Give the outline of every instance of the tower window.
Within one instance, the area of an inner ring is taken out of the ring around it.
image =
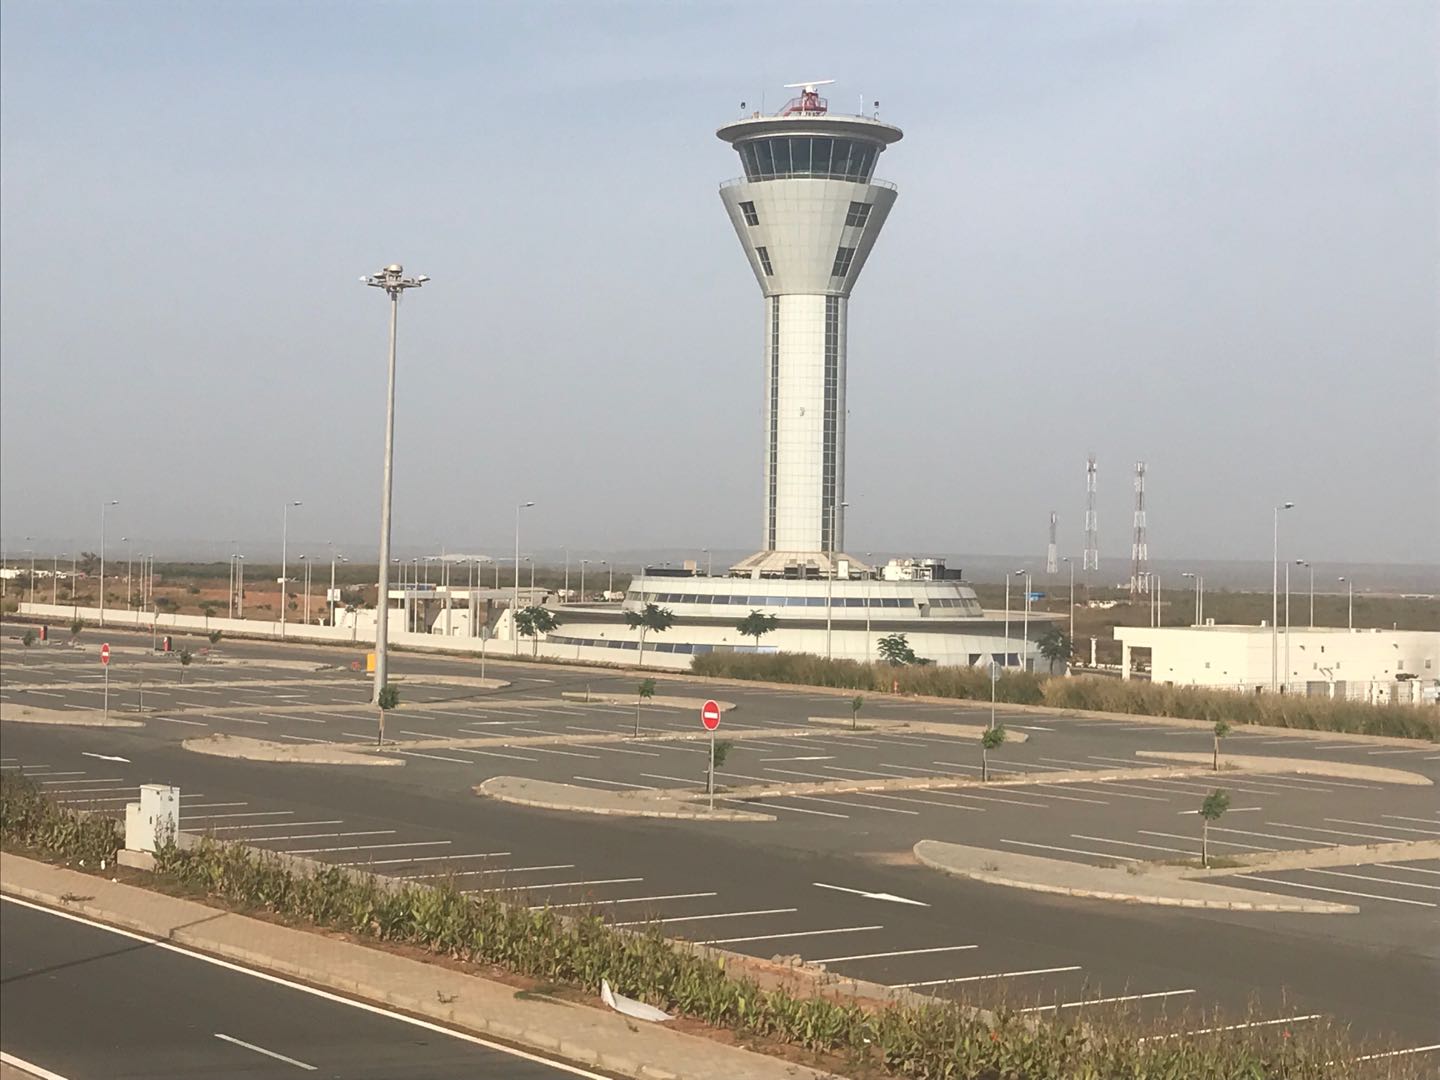
[[[759,260],[766,276],[773,276],[773,267],[766,247],[762,246],[757,246],[756,251]]]
[[[866,225],[872,204],[864,202],[850,202],[845,224],[851,227],[862,227]],[[742,204],[742,207],[750,204]]]
[[[847,276],[853,260],[856,248],[851,247],[839,246],[832,269],[832,277],[843,278]]]
[[[754,226],[758,225],[758,216],[753,202],[745,201],[739,204],[741,210],[745,221],[748,226]],[[851,204],[853,209],[857,204]]]

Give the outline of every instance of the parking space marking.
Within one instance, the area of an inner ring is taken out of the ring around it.
[[[737,799],[727,799],[721,801],[740,803],[746,806],[761,807],[766,809],[783,810],[800,813],[849,820],[849,815],[782,805],[755,800]]]
[[[438,861],[455,861],[463,859],[505,857],[511,855],[510,851],[498,852],[459,854],[448,853],[443,855],[423,856],[345,863],[339,865],[350,867],[363,867],[387,865],[405,865]]]
[[[288,852],[286,854],[314,854],[387,849],[410,848],[426,846],[441,846],[450,845],[453,841],[447,840],[408,842],[403,842],[374,845],[357,845],[327,848],[300,849]]]
[[[1051,785],[1036,783],[1034,787],[1043,789],[1044,796],[1062,801],[1080,802],[1098,805],[1109,805],[1109,801],[1097,799],[1091,799],[1080,796],[1074,796],[1058,794],[1053,789],[1056,785]]]
[[[553,755],[574,757],[592,760],[601,760],[598,755],[578,753],[571,751],[562,751],[549,748],[534,746],[528,746],[524,747],[527,751]]]
[[[294,814],[295,810],[279,810],[277,811],[255,812],[246,812],[215,815],[211,814],[189,815],[190,819],[197,818],[214,820],[266,816],[281,816]]]
[[[921,805],[934,806],[950,810],[957,810],[969,812],[986,812],[981,808],[970,806],[963,803],[941,802],[936,800],[904,796],[898,796],[875,792],[864,792],[864,796],[868,798],[889,800]]]
[[[663,756],[661,753],[617,747],[597,745],[586,743],[576,743],[585,749],[626,755],[643,756],[654,758],[659,758]]]
[[[172,717],[157,716],[156,719],[169,723],[188,726],[201,726],[206,727],[210,726],[202,722]]]
[[[1281,879],[1247,875],[1242,876],[1244,881],[1253,881],[1314,891],[1389,902],[1431,908],[1440,907],[1440,904],[1381,895],[1324,887]]]
[[[231,1036],[226,1033],[213,1033],[215,1038],[286,1063],[306,1071],[317,1071],[316,1066]]]
[[[1049,968],[997,973],[895,984],[890,988],[908,988],[949,985],[994,979],[1013,978],[1027,976],[1068,972],[1081,970],[1080,964]]]
[[[1413,817],[1404,815],[1382,814],[1381,816],[1385,818],[1418,822],[1423,823],[1440,825],[1440,819],[1432,819]]]
[[[394,835],[398,830],[392,829],[344,831],[322,833],[298,834],[285,834],[281,835],[252,837],[248,838],[248,842],[253,843],[301,840],[346,838],[360,836]]]
[[[626,883],[636,883],[645,881],[643,877],[600,879],[552,883],[537,883],[525,887],[532,891],[577,887],[582,887]]]
[[[746,943],[756,941],[765,941],[848,933],[872,931],[885,929],[880,925],[835,928],[731,938],[694,942],[701,945],[717,945]]]
[[[1433,885],[1421,882],[1410,882],[1343,871],[1315,868],[1306,868],[1303,872],[1323,874],[1397,886],[1435,891],[1440,891],[1440,885]]]
[[[1378,1052],[1360,1056],[1354,1059],[1357,1062],[1375,1060],[1399,1056],[1432,1052],[1440,1049],[1440,1043],[1428,1045],[1382,1052]]]
[[[957,945],[899,950],[823,958],[808,959],[807,963],[823,964],[879,958],[971,950],[978,948],[976,944]]]
[[[1288,836],[1251,831],[1211,826],[1210,830],[1212,833],[1216,832],[1284,841],[1299,845],[1318,845],[1322,847],[1333,847],[1337,845],[1332,842],[1318,841],[1311,838]]]
[[[1218,845],[1236,847],[1247,850],[1264,851],[1272,851],[1282,850],[1272,847],[1212,839],[1210,843]],[[1139,835],[1149,835],[1180,840],[1190,841],[1194,838],[1181,834],[1173,834],[1166,832],[1147,830],[1136,830]]]
[[[598,900],[531,906],[530,910],[541,910],[548,908],[555,910],[652,902],[700,898],[708,898],[718,896],[717,892],[698,892],[694,893],[660,895],[654,896]]]
[[[393,752],[399,755],[409,757],[426,759],[452,763],[467,764],[474,764],[470,760],[414,751],[394,750]]]
[[[629,789],[648,790],[660,790],[653,785],[640,785],[635,783],[625,782],[583,776],[576,774],[571,779],[587,782],[615,786]]]
[[[91,777],[86,779],[57,781],[47,780],[41,781],[41,786],[50,787],[58,787],[70,785],[81,784],[126,783],[125,778],[114,777],[108,778]],[[70,774],[52,773],[46,775],[83,775],[83,773]]]
[[[836,805],[872,811],[893,813],[911,816],[919,816],[920,812],[898,808],[851,802],[833,797],[789,795],[782,797],[802,801],[819,801],[826,805]],[[858,797],[862,797],[867,793],[857,793]]]
[[[1440,875],[1440,870],[1411,866],[1403,864],[1381,863],[1377,863],[1373,865],[1400,870],[1418,873],[1422,873]]]
[[[1084,1007],[1093,1005],[1166,998],[1177,996],[1191,995],[1195,993],[1195,989],[1183,989],[1122,996],[1099,998],[1025,1008],[1017,1011],[1023,1014]]]
[[[1332,823],[1349,824],[1400,831],[1417,833],[1423,835],[1440,836],[1440,829],[1417,829],[1412,827],[1392,826],[1382,823],[1378,823],[1332,818],[1326,818],[1322,819]],[[1395,815],[1381,815],[1387,817],[1392,817]]]
[[[1210,1027],[1183,1032],[1177,1032],[1143,1037],[1136,1041],[1143,1042],[1185,1037],[1285,1024],[1293,1024],[1322,1018],[1324,1014],[1316,1013],[1256,1021],[1252,1021],[1227,1025]]]
[[[1125,858],[1114,853],[1104,853],[1072,848],[1019,841],[1001,838],[999,842],[1017,846],[1085,855],[1110,860]],[[1134,861],[1132,858],[1126,861]]]
[[[516,754],[509,754],[496,751],[484,751],[472,748],[460,748],[456,747],[456,752],[466,753],[475,755],[536,763],[539,759]]]
[[[1393,842],[1402,842],[1404,838],[1398,838],[1376,834],[1331,829],[1320,827],[1297,825],[1289,823],[1268,821],[1264,823],[1267,827],[1276,827],[1289,828],[1301,831],[1316,832],[1355,838],[1360,838]]]
[[[1070,834],[1070,838],[1129,847],[1134,847],[1180,854],[1193,855],[1193,851],[1158,845],[1118,840],[1081,834]]]
[[[675,923],[703,921],[780,914],[789,914],[797,912],[798,908],[780,908],[735,912],[725,912],[708,914],[626,922],[612,923],[615,927],[644,926],[655,924],[667,925]]]
[[[232,825],[212,825],[206,827],[212,830],[228,830],[273,829],[279,827],[310,827],[326,825],[343,824],[343,820],[339,819],[277,823],[275,822],[238,824]]]

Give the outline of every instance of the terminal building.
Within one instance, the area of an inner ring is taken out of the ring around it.
[[[1375,703],[1436,703],[1440,677],[1440,632],[1321,627],[1280,629],[1277,634],[1267,625],[1204,625],[1188,627],[1116,627],[1115,636],[1122,642],[1122,677],[1128,679],[1148,652],[1148,673],[1155,683],[1266,693],[1277,687],[1283,692]]]
[[[645,638],[646,663],[683,669],[694,655],[712,652],[801,652],[859,660],[876,659],[879,637],[903,633],[916,655],[942,664],[1036,666],[1035,638],[1050,617],[984,611],[959,571],[932,559],[899,559],[883,567],[870,566],[845,551],[845,453],[847,346],[850,296],[897,198],[896,186],[874,176],[881,155],[902,138],[902,130],[873,116],[833,114],[815,84],[805,84],[777,115],[753,114],[722,126],[717,133],[740,157],[743,176],[721,184],[720,195],[763,298],[763,415],[764,465],[758,551],[718,575],[702,574],[697,567],[646,570],[633,580],[619,610],[609,605],[566,605],[558,609],[561,625],[537,646],[547,655],[634,663],[640,650],[641,632],[628,628],[624,615],[654,603],[675,615],[671,630]],[[735,625],[753,610],[776,618],[774,630],[754,640],[741,636]],[[496,636],[514,641],[515,627],[509,611],[501,613]]]

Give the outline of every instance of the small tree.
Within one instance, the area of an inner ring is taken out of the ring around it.
[[[219,643],[222,638],[222,631],[218,630],[214,630],[207,635],[208,639],[212,645]]]
[[[988,755],[989,751],[996,749],[1004,743],[1006,738],[1006,733],[1003,725],[996,725],[983,732],[981,737],[982,755],[982,782],[988,782]]]
[[[673,625],[675,618],[672,610],[660,607],[648,601],[640,612],[629,611],[623,612],[628,628],[640,630],[638,666],[643,666],[643,652],[645,637],[648,631],[659,633],[667,631]]]
[[[1221,739],[1225,738],[1231,731],[1228,721],[1221,719],[1215,721],[1213,729],[1213,750],[1212,765],[1214,771],[1218,771],[1218,756]]]
[[[178,658],[181,666],[180,677],[180,683],[183,685],[185,670],[193,661],[193,654],[189,648],[182,648]]]
[[[37,635],[35,629],[27,628],[21,637],[21,641],[27,651],[31,648],[37,639]]]
[[[539,605],[534,605],[521,609],[515,616],[516,631],[522,636],[530,637],[532,641],[532,657],[538,655],[538,637],[542,634],[548,634],[560,625],[559,620],[550,609]]]
[[[741,635],[754,638],[758,649],[761,637],[775,629],[778,621],[777,616],[765,614],[758,610],[751,610],[749,614],[742,619],[736,625],[736,629]]]
[[[1219,820],[1229,807],[1230,803],[1230,798],[1227,792],[1222,789],[1216,789],[1205,798],[1199,812],[1202,819],[1202,868],[1208,867],[1208,830],[1212,822]]]
[[[634,734],[637,738],[640,733],[640,718],[641,704],[654,696],[656,685],[654,679],[646,678],[639,683],[637,693]]]
[[[917,661],[916,652],[909,646],[906,634],[892,634],[880,638],[877,643],[877,649],[883,661],[895,666],[903,666],[913,664]]]
[[[1037,637],[1036,642],[1039,651],[1052,667],[1060,663],[1068,663],[1072,654],[1073,644],[1069,636],[1057,626],[1051,626]]]
[[[850,707],[852,714],[852,730],[857,729],[858,719],[858,714],[864,703],[863,697],[856,695],[850,702]]]
[[[72,620],[69,628],[72,639],[78,638],[83,629],[84,625],[82,620],[76,618]]]
[[[377,704],[379,708],[379,720],[377,738],[377,745],[383,745],[383,741],[386,713],[397,706],[399,702],[399,687],[393,684],[387,684],[380,689],[377,698]]]

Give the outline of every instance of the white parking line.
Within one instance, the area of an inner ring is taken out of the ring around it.
[[[1303,868],[1303,872],[1322,874],[1372,882],[1433,891],[1440,891],[1440,885],[1433,885],[1421,882],[1412,882],[1360,874],[1344,871],[1314,868]]]
[[[1081,834],[1070,834],[1070,838],[1102,843],[1182,854],[1193,855],[1193,851],[1139,842],[1131,842]]]
[[[1418,873],[1423,873],[1436,875],[1440,875],[1440,870],[1420,867],[1411,866],[1403,864],[1377,863],[1377,866]]]
[[[526,887],[531,891],[565,888],[642,882],[646,879],[642,877],[599,879],[580,881],[574,881],[554,883],[537,883]]]
[[[453,841],[447,840],[415,842],[407,842],[373,845],[358,845],[328,848],[297,849],[286,854],[311,854],[390,849],[449,845]]]
[[[1440,1050],[1440,1043],[1428,1045],[1369,1054],[1355,1058],[1355,1062],[1360,1062],[1414,1054],[1427,1053]]]
[[[533,911],[548,908],[555,910],[652,902],[697,898],[708,898],[718,896],[717,892],[698,892],[696,893],[660,895],[656,896],[595,900],[557,904],[537,905],[529,908]]]
[[[486,751],[470,748],[461,748],[457,747],[455,752],[465,753],[488,757],[495,757],[504,759],[525,761],[533,763],[538,762],[539,759],[516,754],[510,754],[493,751]]]
[[[907,988],[948,985],[993,979],[1009,978],[1076,971],[1080,970],[1080,964],[1050,968],[998,973],[897,984],[892,984],[892,988]]]
[[[1315,832],[1348,837],[1369,839],[1393,842],[1398,842],[1404,839],[1371,833],[1362,833],[1286,823],[1266,821],[1264,824],[1268,827],[1278,827],[1289,828],[1307,832]]]
[[[1019,846],[1054,851],[1086,855],[1109,860],[1121,859],[1126,858],[1112,853],[1096,852],[1080,849],[1003,839],[998,842]],[[1134,862],[1133,858],[1126,861]]]
[[[393,829],[377,830],[346,831],[322,833],[249,837],[246,842],[255,843],[271,841],[277,842],[282,841],[318,839],[329,839],[361,836],[394,835],[397,830]]]
[[[527,746],[523,748],[530,752],[582,758],[592,760],[601,760],[597,755],[589,754],[576,753],[572,751],[563,751],[535,746]]]
[[[210,726],[202,722],[171,717],[157,716],[158,720],[174,724],[189,726]]]
[[[1143,1042],[1193,1036],[1285,1024],[1293,1024],[1322,1018],[1325,1014],[1305,1014],[1267,1020],[1253,1021],[1165,1034],[1141,1037],[1138,1041]]]
[[[617,927],[658,924],[665,925],[676,923],[726,919],[744,917],[795,913],[798,908],[783,908],[779,909],[766,909],[737,912],[726,912],[703,915],[685,916],[660,919],[613,923]]]
[[[571,778],[575,780],[593,783],[610,785],[629,789],[650,790],[660,790],[653,786],[609,780],[601,778],[594,778],[583,776],[577,774]]]
[[[344,820],[338,819],[306,821],[295,822],[291,821],[282,823],[274,822],[225,825],[212,825],[206,827],[212,831],[233,830],[272,829],[279,827],[311,827],[325,825],[342,824]]]
[[[1255,881],[1284,886],[1288,886],[1332,894],[1379,900],[1409,905],[1436,908],[1439,904],[1375,894],[1364,893],[1324,887],[1302,883],[1247,874],[1242,879],[1246,881]]]
[[[956,810],[968,812],[984,812],[982,808],[978,808],[961,803],[945,802],[929,799],[891,795],[875,792],[865,792],[863,797],[896,801],[913,804],[934,806],[950,810]]]
[[[945,952],[973,950],[979,947],[975,944],[945,946],[911,949],[823,958],[818,958],[806,961],[810,963],[821,964],[863,960],[867,959],[926,954]]]
[[[279,811],[257,812],[247,812],[215,815],[211,814],[203,814],[197,815],[187,814],[185,820],[189,821],[197,818],[201,819],[212,820],[259,817],[260,816],[281,816],[295,814],[294,810],[283,810]]]
[[[826,805],[837,805],[877,812],[886,812],[911,816],[919,816],[920,812],[898,808],[862,803],[852,802],[832,797],[792,795],[780,795],[776,796],[799,801],[821,802]],[[865,793],[856,793],[863,797]]]
[[[505,857],[513,854],[508,851],[499,852],[460,854],[447,853],[443,855],[421,856],[380,860],[369,860],[358,862],[342,863],[338,865],[349,867],[369,867],[387,865],[394,865],[441,861],[457,861],[463,859]]]
[[[736,802],[746,806],[761,807],[767,809],[782,810],[806,814],[849,820],[849,815],[781,805],[756,800],[742,799],[724,799],[720,801]]]
[[[1209,842],[1217,845],[1237,847],[1246,850],[1263,851],[1273,851],[1280,850],[1273,847],[1247,844],[1231,841],[1213,839]],[[1186,841],[1195,842],[1193,837],[1180,834],[1172,834],[1167,832],[1147,830],[1137,830],[1137,834],[1156,836]]]
[[[318,1067],[245,1041],[226,1034],[213,1032],[215,1038],[230,1043],[308,1071],[316,1071]]]
[[[1194,989],[1175,990],[1092,999],[1025,1008],[1018,1010],[1022,1014],[1083,1007],[1094,1005],[1143,1000],[1166,998],[1194,994]]]
[[[1395,831],[1409,832],[1432,836],[1440,836],[1440,829],[1419,829],[1411,827],[1394,826],[1378,823],[1331,818],[1327,818],[1323,820],[1334,823],[1349,824],[1375,828],[1389,829]],[[1393,817],[1393,815],[1381,815],[1388,817]]]
[[[119,783],[126,783],[125,778],[90,778],[78,780],[51,781],[49,780],[41,781],[41,786],[50,787],[59,787],[71,785]],[[58,773],[48,775],[62,775]],[[64,794],[64,792],[58,792],[57,794]]]
[[[455,876],[481,876],[516,873],[523,873],[575,868],[575,864],[547,864],[543,865],[514,867],[503,867],[473,871],[458,872]]]
[[[468,764],[475,764],[471,760],[413,751],[395,750],[393,752],[399,755],[408,757],[434,760],[451,763]]]
[[[1108,801],[1104,800],[1057,794],[1054,790],[1055,785],[1051,785],[1036,783],[1033,787],[1044,789],[1043,793],[1046,798],[1051,798],[1063,801],[1079,802],[1100,805],[1109,805]]]
[[[1434,818],[1422,818],[1403,815],[1385,814],[1380,815],[1385,818],[1410,821],[1428,824],[1440,825],[1440,819]]]
[[[787,939],[878,930],[885,929],[882,925],[836,928],[731,938],[695,942],[695,944],[710,945],[737,944],[750,942]]]

